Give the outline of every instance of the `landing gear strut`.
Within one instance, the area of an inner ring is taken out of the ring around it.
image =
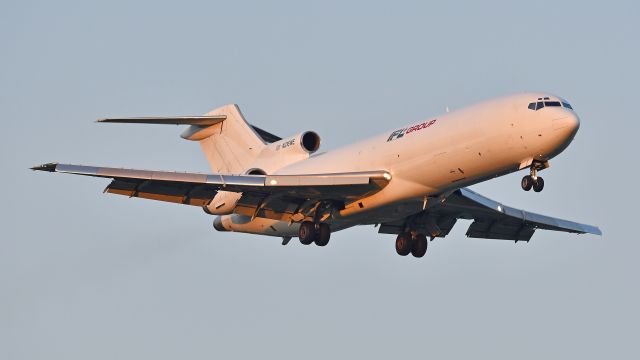
[[[524,176],[521,181],[521,186],[523,190],[528,191],[532,189],[536,192],[541,192],[544,187],[544,181],[542,177],[537,176],[537,172],[539,168],[543,169],[545,165],[541,166],[535,163],[531,165],[530,171],[530,175]]]
[[[402,256],[407,256],[410,252],[414,257],[419,258],[423,257],[427,251],[428,243],[427,237],[423,234],[417,234],[412,236],[412,234],[408,232],[403,232],[398,235],[395,245],[397,253]]]
[[[310,221],[303,221],[300,226],[298,235],[299,235],[300,242],[304,245],[309,245],[314,242],[318,246],[326,246],[328,243],[330,238],[331,232],[330,226],[325,223],[315,224]]]

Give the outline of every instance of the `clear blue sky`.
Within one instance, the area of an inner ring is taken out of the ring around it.
[[[3,139],[0,143],[2,202],[0,211],[0,359],[55,359],[368,358],[637,358],[639,288],[637,160],[640,9],[637,1],[579,2],[388,2],[261,2],[3,1],[0,14],[0,109]],[[93,120],[110,115],[195,115],[230,102],[238,103],[249,121],[277,134],[288,135],[311,129],[320,132],[325,150],[396,127],[485,99],[525,91],[548,91],[569,99],[581,117],[581,128],[573,144],[545,170],[546,189],[541,194],[525,193],[519,188],[519,173],[473,187],[477,191],[510,205],[601,226],[604,237],[537,232],[529,244],[465,238],[463,222],[446,239],[433,241],[426,257],[420,260],[396,256],[391,235],[378,235],[372,226],[335,233],[328,247],[281,246],[278,239],[214,232],[211,217],[195,208],[101,194],[108,181],[30,172],[28,167],[50,161],[172,170],[205,171],[209,170],[197,144],[180,139],[178,127],[98,125]]]

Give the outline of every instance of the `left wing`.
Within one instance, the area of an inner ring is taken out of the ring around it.
[[[274,197],[290,199],[298,203],[310,201],[333,201],[347,203],[381,190],[392,177],[385,171],[376,171],[341,173],[288,175],[244,175],[208,174],[155,171],[50,163],[31,168],[34,170],[65,173],[114,179],[103,192],[197,206],[208,205],[219,190],[238,192],[258,198]]]
[[[602,235],[601,230],[597,227],[525,211],[507,206],[483,196],[467,188],[461,188],[432,205],[428,206],[426,210],[398,221],[390,222],[381,224],[380,233],[399,234],[408,224],[422,233],[436,237],[445,237],[453,227],[458,219],[474,220],[465,234],[469,237],[476,238],[499,239],[521,241],[529,241],[536,229],[542,229],[581,234],[587,233]]]

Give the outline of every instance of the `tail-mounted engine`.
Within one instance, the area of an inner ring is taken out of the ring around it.
[[[312,131],[307,131],[286,139],[284,139],[275,143],[271,144],[271,146],[275,145],[275,151],[280,154],[290,153],[311,154],[317,151],[320,145],[320,136],[316,133]]]
[[[319,149],[321,141],[320,137],[315,131],[307,131],[278,141],[268,145],[260,154],[251,167],[251,173],[260,174],[269,174],[287,165],[307,158]]]

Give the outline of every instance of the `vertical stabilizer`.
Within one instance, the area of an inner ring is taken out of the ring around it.
[[[228,173],[237,174],[244,173],[255,160],[266,145],[264,141],[244,118],[237,104],[230,104],[208,112],[205,116],[226,116],[225,120],[210,126],[203,126],[193,125],[181,136],[191,140],[199,140],[202,149],[213,171],[217,173]]]

